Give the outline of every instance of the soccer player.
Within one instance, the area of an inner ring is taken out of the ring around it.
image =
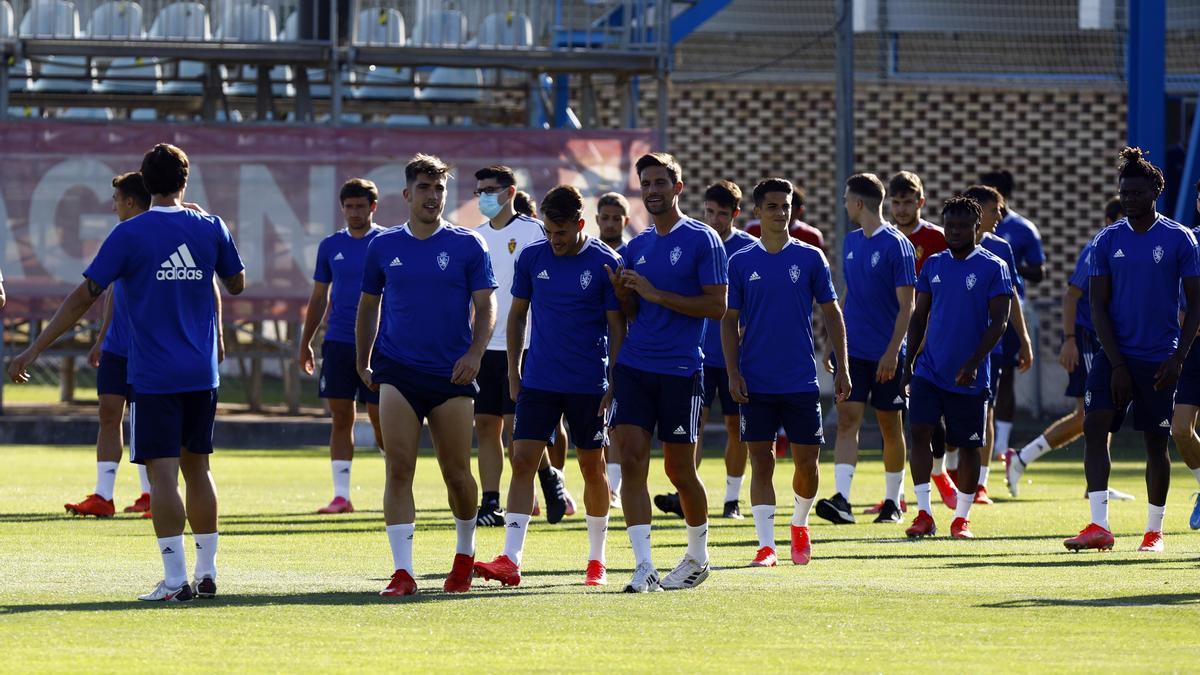
[[[1169,440],[1175,391],[1182,366],[1200,326],[1200,264],[1197,260],[1196,239],[1190,230],[1156,212],[1155,203],[1164,186],[1163,175],[1138,148],[1125,147],[1120,153],[1119,194],[1126,217],[1101,231],[1093,241],[1089,289],[1093,324],[1102,348],[1093,358],[1085,395],[1085,470],[1092,521],[1076,536],[1063,541],[1068,550],[1111,549],[1115,542],[1108,523],[1108,482],[1111,466],[1109,451],[1110,433],[1118,431],[1132,406],[1134,428],[1143,433],[1147,454],[1146,480],[1149,505],[1147,527],[1139,551],[1162,552],[1163,546],[1162,526],[1170,478]],[[1188,305],[1181,330],[1178,312],[1178,290],[1181,284]]]
[[[515,262],[521,250],[530,243],[545,238],[542,222],[514,211],[513,204],[516,187],[516,176],[512,169],[503,165],[490,165],[475,172],[479,211],[489,220],[474,230],[486,241],[498,287],[495,294],[497,306],[496,328],[484,353],[478,378],[479,394],[474,398],[475,428],[479,442],[478,465],[483,495],[477,516],[477,524],[496,527],[504,525],[504,513],[500,505],[500,483],[506,454],[504,449],[511,437],[515,404],[508,393],[507,318],[512,302],[511,288]],[[551,466],[548,459],[538,471],[547,503],[547,519],[556,524],[574,508],[566,493],[561,471]],[[527,348],[530,335],[526,332],[523,339]]]
[[[147,465],[153,487],[151,494],[152,519],[164,567],[164,579],[140,600],[181,602],[216,595],[217,499],[209,465],[218,386],[216,310],[211,283],[215,274],[234,296],[245,289],[244,267],[228,229],[219,217],[203,215],[182,205],[189,167],[188,157],[177,147],[160,143],[144,155],[140,175],[153,198],[150,210],[120,224],[109,234],[84,274],[86,280],[66,298],[46,328],[24,352],[9,363],[9,376],[16,382],[28,381],[27,366],[85,313],[107,286],[120,279],[131,326],[153,326],[152,330],[130,330],[129,382],[135,392],[131,412],[131,461]],[[188,584],[183,535],[185,518],[191,527],[197,553],[194,583]],[[181,470],[187,483],[187,510],[179,494],[177,481]]]
[[[823,236],[820,230],[803,221],[806,209],[806,193],[802,185],[794,183],[791,203],[793,220],[789,226],[789,233],[791,237],[820,249],[824,250],[824,243]],[[757,218],[748,222],[745,229],[747,233],[757,238],[761,233],[761,223]]]
[[[1200,349],[1193,349],[1189,351],[1182,370],[1175,400],[1175,408],[1172,420],[1172,435],[1188,468],[1200,483],[1200,437],[1196,433],[1197,418],[1200,413]],[[1194,530],[1200,529],[1200,491],[1194,495],[1196,501],[1189,519],[1189,527]],[[1196,186],[1197,193],[1196,208],[1200,213],[1200,180]],[[1194,236],[1200,237],[1200,226],[1192,230]]]
[[[620,268],[619,258],[609,247],[584,233],[583,196],[574,186],[557,186],[545,195],[542,202],[547,237],[524,248],[517,261],[512,285],[513,299],[508,328],[509,383],[517,408],[511,480],[507,506],[504,553],[490,563],[475,563],[475,575],[511,586],[519,585],[525,538],[532,511],[535,475],[546,445],[564,415],[567,419],[585,483],[584,498],[589,545],[585,585],[598,586],[607,584],[605,548],[611,494],[605,471],[605,414],[611,402],[610,355],[619,352],[626,326],[605,267]],[[530,349],[522,364],[524,330],[532,307],[534,318]]]
[[[739,404],[730,394],[721,341],[721,322],[706,320],[703,349],[703,389],[696,460],[698,467],[701,461],[703,449],[703,430],[715,401],[719,395],[726,436],[724,458],[726,470],[726,489],[722,514],[724,518],[741,519],[739,497],[747,460],[747,447],[740,439]],[[733,223],[741,211],[742,189],[731,181],[723,180],[708,186],[703,199],[705,222],[715,231],[722,242],[727,256],[755,242],[755,237],[734,228]],[[655,495],[654,502],[661,510],[683,517],[678,494]]]
[[[352,178],[343,184],[339,193],[339,200],[346,227],[324,238],[319,245],[313,278],[314,284],[308,303],[298,357],[300,368],[309,375],[314,372],[313,338],[322,321],[326,320],[326,332],[321,348],[322,360],[319,381],[319,396],[327,400],[331,415],[330,451],[334,496],[330,503],[316,511],[321,514],[353,513],[354,509],[350,496],[351,470],[354,453],[354,428],[357,402],[364,403],[375,434],[377,447],[382,447],[378,405],[378,392],[371,389],[358,376],[355,357],[355,324],[367,246],[385,229],[374,224],[373,216],[378,206],[379,192],[374,182],[360,178]]]
[[[494,328],[496,283],[486,242],[477,232],[443,221],[450,167],[436,157],[418,154],[406,165],[404,197],[410,209],[410,221],[380,234],[368,245],[356,324],[356,359],[361,379],[380,392],[380,413],[386,468],[383,508],[395,570],[382,596],[403,596],[416,594],[412,553],[415,524],[413,480],[423,421],[428,419],[435,451],[447,490],[457,536],[454,562],[442,588],[447,592],[462,593],[470,590],[474,556],[478,491],[470,466],[473,400],[479,389],[474,381]]]
[[[1002,337],[1008,320],[1013,292],[1007,264],[977,244],[982,213],[978,203],[964,196],[947,199],[941,213],[948,249],[927,259],[916,285],[916,306],[907,335],[908,345],[924,345],[918,354],[905,359],[903,378],[909,388],[911,427],[914,441],[911,468],[919,512],[905,534],[910,538],[936,535],[930,499],[933,431],[939,420],[944,420],[948,445],[960,448],[959,485],[951,536],[957,539],[974,538],[969,526],[969,513],[974,500],[980,460],[978,449],[984,445],[990,381],[989,356]]]
[[[637,566],[625,592],[641,592],[690,588],[701,584],[709,575],[707,544],[707,498],[695,465],[698,415],[702,385],[702,344],[706,319],[720,319],[726,310],[727,260],[721,242],[710,227],[683,214],[678,203],[683,188],[682,169],[674,157],[665,153],[652,153],[640,157],[635,166],[642,190],[642,200],[654,224],[628,243],[624,266],[612,271],[614,288],[630,327],[614,371],[613,433],[620,439],[623,478],[622,493],[623,510]],[[680,563],[661,582],[650,556],[651,510],[647,482],[651,433],[656,429],[663,446],[666,474],[679,494],[687,528],[687,549]]]
[[[619,257],[624,255],[626,245],[625,234],[629,224],[629,204],[624,195],[616,192],[607,192],[598,198],[596,219],[600,240],[614,250]],[[615,438],[610,438],[606,454],[607,465],[606,470],[611,493],[610,502],[612,508],[621,508],[620,492],[621,476],[620,451]]]
[[[844,305],[849,362],[838,363],[838,369],[845,369],[854,385],[848,399],[837,403],[838,425],[834,467],[836,494],[816,504],[817,515],[838,525],[855,523],[849,496],[858,455],[859,433],[868,402],[874,409],[882,436],[886,493],[875,522],[900,523],[902,517],[900,505],[907,451],[902,416],[906,405],[899,377],[899,365],[904,359],[906,329],[911,315],[916,280],[914,248],[907,238],[882,218],[883,184],[874,174],[857,174],[847,180],[843,199],[850,220],[860,228],[848,234],[844,245],[843,271],[847,288]],[[826,360],[825,369],[834,373],[834,364]]]
[[[839,364],[848,364],[845,330],[828,264],[819,248],[792,240],[789,235],[791,183],[775,177],[760,182],[754,189],[755,214],[762,224],[762,239],[734,253],[729,262],[729,308],[720,324],[729,389],[733,398],[740,403],[741,438],[748,443],[752,466],[751,507],[760,546],[751,566],[776,566],[774,523],[776,500],[773,482],[776,433],[781,425],[786,430],[794,463],[792,483],[795,506],[791,523],[791,557],[794,564],[805,565],[812,559],[807,519],[817,492],[819,450],[824,438],[812,327],[812,306],[818,302]],[[849,369],[839,366],[835,378],[835,400],[840,404],[851,392]]]
[[[1075,398],[1076,404],[1074,411],[1051,424],[1041,435],[1018,451],[1010,451],[1005,460],[1007,483],[1011,496],[1018,497],[1020,479],[1030,464],[1052,450],[1068,445],[1083,435],[1084,409],[1084,396],[1088,372],[1095,353],[1101,349],[1093,328],[1088,297],[1089,272],[1092,243],[1090,239],[1077,257],[1076,265],[1062,297],[1062,310],[1063,342],[1060,349],[1059,362],[1070,374],[1065,396]],[[1119,198],[1114,197],[1106,204],[1104,218],[1106,228],[1124,215]],[[1109,487],[1110,499],[1133,500],[1134,496]]]

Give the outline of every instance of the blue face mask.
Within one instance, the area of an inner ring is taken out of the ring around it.
[[[499,194],[494,194],[484,193],[479,196],[478,205],[480,212],[487,218],[491,219],[501,213],[502,207],[498,200]]]

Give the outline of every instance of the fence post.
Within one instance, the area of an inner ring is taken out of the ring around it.
[[[288,321],[286,325],[287,335],[287,343],[290,348],[290,352],[285,352],[282,356],[282,372],[285,398],[288,414],[296,415],[299,411],[300,405],[300,374],[299,365],[294,355],[298,349],[300,334],[300,325],[298,321]]]

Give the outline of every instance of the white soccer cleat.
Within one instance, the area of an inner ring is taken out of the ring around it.
[[[637,566],[630,581],[624,589],[624,593],[635,593],[658,592],[663,590],[657,570],[650,563],[642,563]]]
[[[708,561],[701,563],[686,554],[677,566],[663,578],[661,586],[665,590],[679,590],[693,588],[701,584],[708,578],[710,571]]]
[[[1134,495],[1111,488],[1109,488],[1109,498],[1113,500],[1124,501],[1133,501],[1136,499]]]
[[[139,596],[138,599],[142,601],[155,602],[184,602],[191,601],[194,596],[192,588],[186,581],[178,587],[168,587],[164,580],[158,583],[153,591],[147,594]]]

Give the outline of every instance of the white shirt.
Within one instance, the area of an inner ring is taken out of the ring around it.
[[[494,229],[488,221],[476,228],[475,232],[481,236],[487,243],[492,263],[493,271],[498,287],[495,292],[497,303],[496,326],[487,349],[502,351],[507,350],[507,339],[506,330],[508,317],[512,304],[512,285],[516,261],[519,254],[526,245],[546,237],[541,221],[517,213],[503,229]],[[527,321],[523,347],[528,348],[530,340],[529,325]]]

